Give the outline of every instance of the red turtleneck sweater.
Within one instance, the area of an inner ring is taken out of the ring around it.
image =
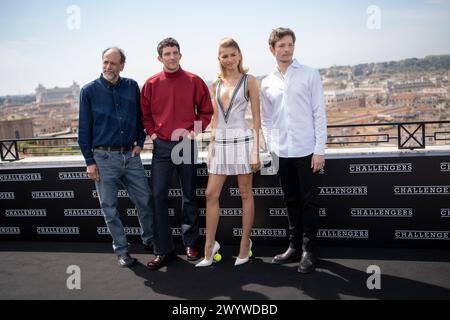
[[[213,109],[211,99],[208,88],[201,78],[180,68],[176,73],[168,73],[163,71],[149,78],[144,85],[141,92],[141,105],[143,116],[143,121],[147,134],[151,136],[154,132],[161,140],[171,140],[172,134],[176,129],[185,129],[189,131],[194,131],[194,121],[201,121],[203,132],[209,124],[213,113]],[[175,140],[179,140],[177,136]]]

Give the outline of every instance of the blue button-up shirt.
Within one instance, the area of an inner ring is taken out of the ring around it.
[[[117,83],[113,85],[101,76],[98,79],[84,86],[80,93],[79,127],[78,142],[87,165],[95,164],[93,153],[93,149],[100,146],[109,147],[130,147],[135,145],[143,147],[146,135],[143,128],[142,119],[142,115],[140,107],[140,91],[137,82],[131,79],[123,78],[119,78]]]

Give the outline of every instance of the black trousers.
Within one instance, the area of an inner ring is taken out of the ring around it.
[[[279,175],[284,197],[285,205],[288,211],[289,229],[289,237],[290,247],[297,249],[302,248],[303,251],[313,251],[317,230],[317,220],[319,208],[316,201],[317,191],[315,180],[315,175],[312,170],[311,165],[312,154],[308,156],[299,158],[279,158]]]
[[[154,215],[154,250],[155,254],[164,255],[174,250],[174,246],[172,236],[172,232],[168,210],[168,193],[173,171],[175,168],[179,177],[183,195],[182,206],[181,229],[184,246],[196,246],[199,234],[199,216],[196,198],[196,179],[197,173],[196,166],[197,152],[194,141],[185,139],[180,142],[168,141],[157,139],[154,142],[151,176],[155,210]],[[178,156],[187,156],[189,160],[177,165],[171,155],[174,148],[177,150],[182,146],[187,147],[180,153],[176,152]],[[186,150],[191,151],[189,155],[186,155]]]

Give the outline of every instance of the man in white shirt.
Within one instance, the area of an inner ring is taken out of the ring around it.
[[[317,230],[316,221],[318,214],[318,206],[315,201],[316,195],[315,174],[325,167],[325,147],[327,135],[326,130],[327,126],[322,84],[319,72],[312,68],[302,65],[293,57],[296,38],[292,30],[285,28],[276,28],[271,34],[269,40],[270,50],[276,59],[277,65],[272,73],[267,76],[262,82],[261,89],[261,115],[263,132],[270,152],[279,159],[279,175],[285,202],[288,211],[290,247],[285,252],[274,257],[273,263],[282,264],[297,259],[302,251],[298,272],[303,273],[309,273],[314,270],[315,262],[313,251]]]

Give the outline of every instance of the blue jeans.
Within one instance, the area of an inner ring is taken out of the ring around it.
[[[125,231],[117,209],[118,195],[118,191],[125,186],[131,200],[135,205],[137,209],[139,222],[141,227],[141,236],[142,240],[145,245],[153,245],[153,227],[154,211],[152,195],[151,191],[140,156],[131,157],[131,152],[111,152],[98,150],[94,150],[94,157],[99,171],[100,181],[95,183],[99,197],[100,205],[103,211],[105,221],[113,240],[113,249],[115,253],[119,255],[128,252],[128,243]]]

